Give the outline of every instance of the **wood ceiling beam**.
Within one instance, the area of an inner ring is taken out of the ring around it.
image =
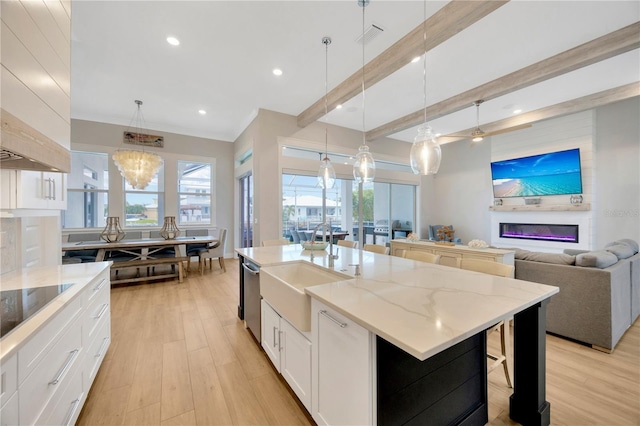
[[[558,76],[621,54],[636,49],[640,48],[640,21],[628,26],[543,60],[521,69],[427,107],[427,121],[459,111],[472,105],[474,101],[479,100],[487,101]],[[424,108],[373,129],[366,133],[366,140],[372,140],[393,134],[420,124],[424,121]]]
[[[629,84],[610,89],[539,109],[513,117],[485,124],[480,127],[487,133],[501,130],[507,128],[534,123],[539,121],[583,111],[595,108],[627,99],[633,97],[640,96],[640,82],[629,83]],[[438,138],[441,144],[444,144],[466,139],[470,139],[470,137],[453,137],[445,135]],[[475,127],[455,133],[467,134],[471,134]]]
[[[467,28],[508,2],[504,0],[461,1],[453,0],[426,20],[427,50],[430,50]],[[425,53],[425,44],[424,40],[425,22],[421,24],[368,63],[364,68],[365,74],[364,79],[366,88],[370,87],[405,66],[415,57]],[[362,67],[327,94],[327,106],[329,111],[333,110],[338,104],[342,104],[362,92]],[[297,125],[303,128],[325,115],[325,102],[323,97],[297,116]]]

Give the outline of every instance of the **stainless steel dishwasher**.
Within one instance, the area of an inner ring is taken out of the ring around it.
[[[261,302],[260,287],[259,266],[249,261],[245,258],[244,263],[242,263],[243,268],[244,290],[244,318],[247,326],[260,344],[261,341]]]

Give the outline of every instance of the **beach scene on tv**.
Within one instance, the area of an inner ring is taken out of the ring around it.
[[[515,159],[500,161],[491,163],[494,198],[538,196],[573,194],[582,194],[582,191],[579,148],[570,150],[562,151]]]

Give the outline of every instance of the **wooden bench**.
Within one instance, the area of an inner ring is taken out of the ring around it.
[[[116,278],[111,280],[112,284],[131,282],[137,282],[174,277],[178,277],[180,283],[182,283],[185,272],[183,262],[187,261],[187,257],[166,257],[164,258],[158,258],[139,260],[113,262],[111,269],[116,271]],[[139,268],[141,267],[147,267],[147,272],[146,276],[139,276],[139,271],[133,279],[131,277],[119,279],[117,277],[117,272],[119,269],[130,268]],[[149,274],[149,267],[159,266],[160,265],[177,265],[178,272],[166,273],[155,275]]]

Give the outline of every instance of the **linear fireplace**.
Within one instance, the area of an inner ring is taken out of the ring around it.
[[[505,223],[501,222],[499,225],[499,238],[508,238],[530,240],[535,240],[552,241],[568,243],[579,243],[579,225],[561,224],[543,224],[521,223]]]

